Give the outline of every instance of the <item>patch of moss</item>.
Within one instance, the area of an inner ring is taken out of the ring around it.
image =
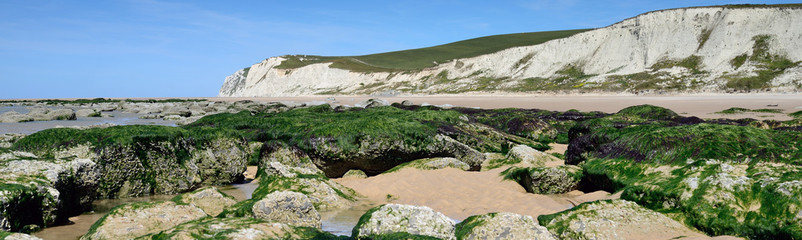
[[[616,113],[618,115],[633,116],[637,116],[644,119],[661,120],[668,120],[675,119],[679,117],[679,115],[673,111],[669,109],[657,106],[645,104],[641,105],[632,106],[625,108]]]
[[[715,113],[722,114],[734,114],[750,112],[763,113],[781,113],[784,111],[781,109],[750,109],[737,107],[733,107],[733,108],[726,109]]]
[[[746,61],[748,59],[748,55],[746,54],[742,54],[737,56],[731,60],[730,61],[731,66],[736,69],[740,68]]]
[[[757,35],[752,38],[754,42],[752,54],[747,60],[755,63],[759,69],[756,76],[748,76],[744,77],[738,76],[728,76],[726,86],[728,88],[738,90],[744,90],[763,89],[771,87],[770,82],[776,77],[784,73],[786,69],[798,66],[800,62],[794,62],[784,56],[770,53],[770,48],[771,35]]]
[[[701,70],[702,66],[702,56],[692,55],[686,58],[678,60],[665,60],[659,61],[651,66],[652,69],[655,70],[670,68],[675,67],[682,67],[690,70],[692,74],[700,74],[705,72]]]

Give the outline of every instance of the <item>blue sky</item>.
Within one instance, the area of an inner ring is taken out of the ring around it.
[[[0,98],[189,97],[215,96],[227,75],[269,57],[286,54],[357,55],[425,47],[489,35],[525,32],[603,27],[644,12],[668,8],[739,3],[787,3],[793,1],[643,1],[627,0],[605,1],[556,0],[514,1],[462,1],[440,0],[402,1],[246,1],[100,0],[95,1],[1,0],[0,8]]]

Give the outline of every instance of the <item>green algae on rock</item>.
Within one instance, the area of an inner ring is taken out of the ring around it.
[[[371,209],[362,216],[357,224],[353,229],[352,237],[359,239],[394,239],[390,237],[410,237],[413,239],[424,239],[433,237],[440,239],[456,239],[454,222],[443,214],[424,206],[418,206],[395,204],[386,204]]]
[[[465,240],[484,239],[524,239],[553,240],[557,240],[549,231],[530,216],[525,216],[517,214],[504,212],[493,213],[471,216],[456,225],[456,235],[457,239]]]
[[[294,226],[283,223],[275,222],[271,222],[259,219],[249,218],[214,218],[209,217],[184,223],[163,231],[142,236],[135,238],[141,240],[180,239],[268,239],[272,240],[287,239],[309,239],[334,240],[342,238],[320,230],[315,228]]]

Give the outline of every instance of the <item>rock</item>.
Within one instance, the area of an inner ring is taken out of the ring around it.
[[[601,200],[581,204],[572,209],[550,215],[541,215],[538,219],[540,224],[548,228],[550,232],[563,239],[642,239],[646,238],[655,239],[674,239],[682,236],[689,237],[705,237],[705,235],[694,231],[682,224],[664,215],[642,207],[633,202],[622,200]]]
[[[582,169],[576,166],[570,165],[565,166],[551,167],[511,168],[503,172],[505,178],[514,180],[523,186],[527,192],[538,194],[560,194],[569,192],[578,189],[580,181],[582,178]]]
[[[352,237],[359,239],[372,239],[398,233],[434,237],[442,239],[456,239],[454,222],[443,214],[424,206],[418,206],[394,204],[386,204],[371,209],[362,216],[356,226],[354,227]]]
[[[224,209],[233,205],[237,202],[233,197],[221,192],[215,187],[206,187],[194,191],[190,193],[186,193],[177,198],[176,202],[190,204],[203,210],[208,215],[213,217],[219,215]]]
[[[85,117],[96,116],[94,115],[100,116],[98,112],[93,109],[78,109],[80,110],[76,110],[75,115],[76,113],[76,117]]]
[[[278,191],[269,194],[254,204],[252,210],[255,218],[262,219],[273,222],[278,222],[291,225],[317,228],[321,228],[321,216],[315,208],[312,203],[306,195],[297,192],[283,191]]]
[[[405,163],[398,166],[384,173],[389,173],[393,172],[398,171],[405,168],[412,168],[424,170],[431,170],[449,168],[455,168],[467,171],[471,167],[467,164],[454,158],[428,158],[424,159],[420,159]]]
[[[30,235],[22,233],[10,233],[10,235],[3,237],[5,238],[0,238],[0,239],[5,240],[42,240],[42,239],[35,236]],[[0,233],[0,237],[2,235],[1,231]]]
[[[30,115],[34,116],[35,120],[43,121],[54,120],[76,120],[76,113],[71,109],[55,109],[47,112],[46,114],[42,115],[33,115],[29,113],[29,115]],[[41,116],[42,117],[37,117],[37,116]]]
[[[295,168],[287,171],[290,174],[286,176],[280,175],[266,176],[260,179],[260,186],[254,194],[254,198],[278,191],[290,191],[302,193],[308,197],[316,208],[321,210],[346,208],[351,206],[356,199],[357,195],[355,191],[331,180],[321,174],[304,174],[293,169],[307,169],[305,168]],[[289,177],[292,176],[297,176],[303,174],[304,177]],[[273,164],[277,165],[281,163],[274,162]]]
[[[512,160],[516,161],[523,164],[523,166],[528,166],[541,167],[545,166],[545,162],[557,161],[562,160],[554,156],[534,149],[528,146],[524,145],[517,145],[509,150],[507,157]]]
[[[337,239],[337,237],[331,234],[315,228],[292,226],[284,223],[274,222],[270,222],[259,219],[249,218],[207,218],[182,224],[167,230],[154,234],[146,235],[140,238],[147,239],[154,239],[158,234],[158,239],[196,239],[200,238],[207,239],[295,239]]]
[[[300,168],[317,169],[308,155],[296,147],[291,147],[282,142],[272,141],[262,145],[260,161],[260,167],[267,167],[266,164],[273,162],[278,162],[287,167]]]
[[[0,148],[10,148],[14,142],[15,142],[25,136],[24,134],[8,133],[4,133],[6,134],[0,134]],[[3,121],[1,120],[0,120],[1,123]]]
[[[412,101],[408,100],[403,100],[400,104],[403,106],[412,106],[415,104]]]
[[[367,175],[362,171],[357,169],[354,169],[350,170],[343,175],[343,178],[352,178],[363,179],[367,178]]]
[[[115,239],[130,239],[147,234],[156,233],[169,229],[180,224],[206,217],[208,215],[201,209],[191,205],[179,205],[174,202],[168,201],[162,202],[142,202],[124,205],[117,207],[96,222],[86,235],[80,238],[84,240]]]
[[[500,213],[492,213],[481,215],[472,216],[468,218],[456,225],[456,234],[458,239],[471,240],[499,239],[544,240],[557,240],[545,227],[541,226],[530,216],[525,216],[512,213],[502,212]]]
[[[184,107],[171,107],[167,109],[160,113],[166,116],[170,116],[173,115],[183,117],[188,117],[192,116],[192,113],[188,108]]]
[[[388,101],[380,99],[368,99],[368,100],[358,103],[355,104],[356,107],[369,108],[385,106],[389,106],[390,104]]]
[[[18,231],[29,225],[34,225],[40,227],[50,226],[58,222],[64,222],[69,217],[91,210],[91,204],[95,197],[99,175],[95,163],[87,159],[77,159],[72,161],[50,160],[46,161],[32,160],[6,160],[0,164],[0,172],[4,172],[0,177],[0,229],[5,230]],[[16,152],[9,156],[13,159],[20,155],[27,155],[20,152]],[[9,158],[6,154],[1,158]]]
[[[0,114],[0,122],[5,123],[10,123],[25,122],[34,121],[34,118],[24,114],[21,114],[17,112],[13,111],[11,111]]]
[[[431,148],[438,148],[440,152],[445,152],[462,161],[469,165],[471,169],[479,169],[482,163],[485,159],[483,154],[467,145],[457,141],[447,136],[443,135],[435,135],[436,143],[429,148],[434,151],[435,150]]]
[[[233,183],[241,181],[245,178],[242,173],[245,171],[249,155],[247,149],[248,143],[240,139],[228,138],[220,138],[211,141],[202,148],[192,151],[192,161],[199,170],[200,176],[205,184],[214,185]]]

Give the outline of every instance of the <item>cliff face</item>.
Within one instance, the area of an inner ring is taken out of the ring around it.
[[[723,7],[710,7],[664,10],[643,14],[603,28],[593,30],[531,46],[517,47],[471,58],[457,59],[423,70],[388,72],[359,72],[329,67],[330,63],[319,63],[293,69],[275,69],[285,58],[273,57],[227,77],[218,96],[289,96],[323,94],[394,94],[398,93],[425,94],[474,92],[632,92],[651,91],[696,92],[761,91],[796,92],[802,89],[802,24],[802,8],[770,7],[745,8]]]

